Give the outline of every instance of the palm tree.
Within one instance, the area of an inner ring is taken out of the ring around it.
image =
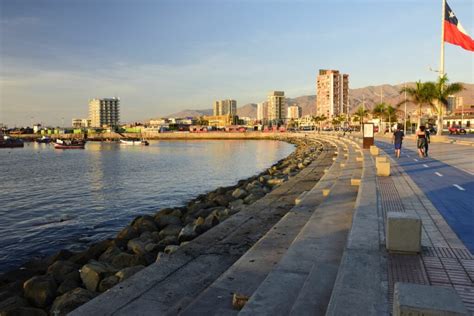
[[[373,109],[372,112],[373,117],[381,119],[380,120],[381,125],[382,125],[385,112],[386,108],[387,105],[384,103],[378,103],[380,104],[376,104]]]
[[[388,105],[385,110],[385,113],[384,113],[389,122],[389,130],[391,133],[392,129],[392,118],[395,122],[397,120],[396,109],[390,105]]]
[[[417,81],[415,87],[405,87],[400,90],[400,94],[407,92],[406,93],[408,98],[397,104],[397,107],[405,103],[411,102],[418,106],[418,121],[417,123],[419,127],[421,123],[422,109],[423,105],[432,105],[434,98],[433,87],[432,83],[422,83],[421,81]]]
[[[463,85],[460,83],[456,83],[448,84],[449,80],[446,74],[442,75],[444,76],[438,78],[437,82],[432,82],[426,83],[431,85],[433,95],[433,99],[437,101],[438,105],[436,109],[438,114],[437,127],[437,135],[441,135],[443,128],[443,108],[448,106],[448,97],[453,94],[460,92],[464,89]]]
[[[317,116],[312,116],[312,119],[314,123],[319,125],[319,130],[321,130],[321,122],[325,121],[327,118],[323,115],[319,115]]]
[[[358,118],[361,128],[362,128],[363,119],[368,115],[368,111],[366,110],[361,106],[359,106],[359,107],[355,113],[354,112],[354,116]]]

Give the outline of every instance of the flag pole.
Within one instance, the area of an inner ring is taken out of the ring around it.
[[[444,56],[445,48],[444,44],[445,26],[445,15],[446,9],[445,11],[446,5],[446,0],[442,0],[442,19],[441,23],[442,27],[441,36],[441,44],[440,61],[439,76],[442,77],[444,76]]]

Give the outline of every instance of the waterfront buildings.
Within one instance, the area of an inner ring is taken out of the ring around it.
[[[205,116],[204,115],[203,120],[207,121],[209,126],[212,126],[218,128],[224,128],[227,126],[233,125],[237,124],[238,117],[234,115],[218,115],[216,116]]]
[[[86,128],[91,127],[91,120],[87,119],[73,118],[72,121],[72,127],[75,128]]]
[[[348,107],[349,101],[349,74],[342,74],[337,70],[327,70],[321,69],[317,78],[317,97],[316,112],[318,116],[324,116],[330,119],[341,114],[346,114],[350,111]]]
[[[299,106],[295,104],[293,105],[288,107],[288,113],[287,117],[289,120],[292,119],[298,119],[302,117],[302,108]]]
[[[268,122],[268,104],[265,102],[261,102],[257,104],[257,121],[258,121],[262,124],[267,124]]]
[[[449,114],[449,112],[453,112],[459,109],[460,110],[463,108],[464,104],[464,102],[463,97],[456,96],[452,95],[451,95],[449,96],[448,97],[448,105],[446,110]]]
[[[270,123],[275,125],[282,124],[286,122],[286,118],[287,110],[285,98],[283,91],[270,91],[268,97],[268,119]]]
[[[113,98],[106,98],[100,99],[94,98],[89,101],[89,118],[91,127],[101,128],[102,127],[115,127],[119,125],[120,117],[120,109],[119,107],[120,99],[115,97]]]
[[[216,116],[226,115],[235,116],[237,115],[237,100],[227,99],[225,100],[218,100],[214,102],[213,109],[213,115]]]

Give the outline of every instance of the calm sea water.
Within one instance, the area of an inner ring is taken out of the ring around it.
[[[240,179],[256,174],[292,152],[293,145],[275,141],[246,141],[232,140],[220,141],[152,141],[149,147],[127,146],[111,143],[88,143],[85,150],[55,150],[52,145],[29,143],[22,149],[0,149],[0,272],[16,267],[36,255],[46,255],[64,248],[75,250],[83,248],[89,243],[112,236],[139,214],[151,213],[165,207],[181,205],[196,196],[221,186],[233,185]]]

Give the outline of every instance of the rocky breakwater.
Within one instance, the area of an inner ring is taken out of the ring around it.
[[[81,252],[75,253],[63,249],[51,257],[31,261],[18,270],[12,271],[0,277],[0,315],[64,315],[138,272],[146,266],[175,251],[181,246],[191,241],[249,205],[260,199],[310,164],[324,148],[319,143],[308,139],[290,138],[285,140],[296,145],[294,152],[260,174],[238,182],[235,186],[220,188],[191,200],[185,206],[159,210],[156,214],[139,216],[119,232],[115,238],[98,242]]]

